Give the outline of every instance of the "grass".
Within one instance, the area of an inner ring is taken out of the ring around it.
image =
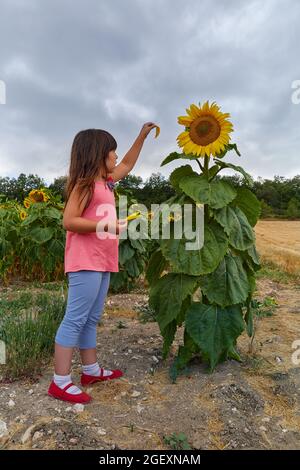
[[[155,322],[156,321],[154,309],[151,308],[148,303],[146,303],[142,305],[137,307],[134,307],[134,310],[136,310],[138,314],[138,318],[141,323]]]
[[[274,313],[278,305],[276,300],[274,297],[266,296],[263,300],[262,302],[256,299],[252,299],[252,306],[254,309],[255,315],[262,318],[264,317],[268,317],[273,316]]]
[[[54,349],[54,339],[56,331],[64,315],[65,309],[65,300],[61,295],[53,294],[51,295],[47,292],[39,293],[35,295],[31,292],[22,292],[12,300],[4,299],[0,299],[0,340],[5,343],[6,355],[6,364],[0,367],[1,375],[6,379],[14,380],[23,376],[29,377],[41,372],[42,365],[48,360],[53,353]]]
[[[256,273],[257,279],[266,278],[283,284],[294,283],[299,283],[300,279],[300,274],[296,273],[291,273],[286,271],[274,263],[270,261],[266,261],[262,263],[262,268]]]
[[[187,439],[186,435],[182,432],[178,433],[179,434],[173,433],[168,436],[163,436],[163,439],[166,444],[170,446],[171,449],[178,450],[190,450],[192,449],[187,440]]]

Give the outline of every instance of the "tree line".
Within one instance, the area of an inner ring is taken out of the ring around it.
[[[255,180],[251,189],[261,202],[262,208],[261,218],[284,218],[293,220],[300,218],[300,174],[290,178],[286,178],[282,176],[276,176],[272,179],[264,179],[259,177]],[[118,182],[116,186],[129,191],[137,201],[144,204],[150,210],[152,204],[159,204],[175,194],[175,192],[168,178],[159,173],[153,173],[144,181],[142,177],[131,174]],[[64,190],[67,177],[63,176],[58,177],[48,186],[43,179],[37,175],[21,173],[17,178],[4,177],[0,177],[0,194],[2,198],[14,199],[21,203],[31,190],[43,187],[47,188],[56,195],[61,197],[63,203],[65,200],[65,194]],[[231,182],[235,186],[247,186],[241,176],[235,174],[232,176],[222,176],[221,178]]]

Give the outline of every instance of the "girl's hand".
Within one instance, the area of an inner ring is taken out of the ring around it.
[[[148,122],[144,124],[141,130],[139,135],[144,139],[148,136],[149,132],[156,126],[153,122]]]
[[[125,219],[115,219],[114,221],[110,221],[110,223],[104,223],[100,221],[98,221],[96,231],[103,232],[101,231],[107,232],[118,235],[125,230],[128,224],[127,220]]]

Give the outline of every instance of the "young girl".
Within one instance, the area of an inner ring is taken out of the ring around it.
[[[136,163],[145,139],[155,124],[149,122],[144,124],[138,136],[130,149],[118,165],[116,152],[117,144],[113,136],[106,131],[98,129],[89,129],[78,132],[73,141],[63,220],[63,226],[67,230],[64,261],[65,273],[68,278],[68,295],[66,311],[55,337],[55,372],[47,394],[58,399],[75,403],[88,403],[93,398],[73,384],[70,376],[73,351],[75,347],[79,347],[82,363],[81,385],[86,385],[123,376],[122,370],[106,370],[100,367],[97,361],[96,346],[96,332],[97,324],[101,316],[110,281],[110,272],[118,272],[118,236],[127,226],[127,219],[117,219],[113,187],[114,183],[128,175]],[[108,238],[98,238],[101,205],[112,208],[112,218],[102,228]]]

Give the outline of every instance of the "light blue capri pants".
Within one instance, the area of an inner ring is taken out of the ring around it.
[[[83,270],[75,272],[68,272],[68,279],[69,283],[67,305],[64,317],[56,333],[55,342],[60,345],[66,347],[77,347],[81,349],[85,349],[96,348],[97,325],[102,315],[105,300],[109,288],[110,276],[110,272],[106,271],[100,271]]]

